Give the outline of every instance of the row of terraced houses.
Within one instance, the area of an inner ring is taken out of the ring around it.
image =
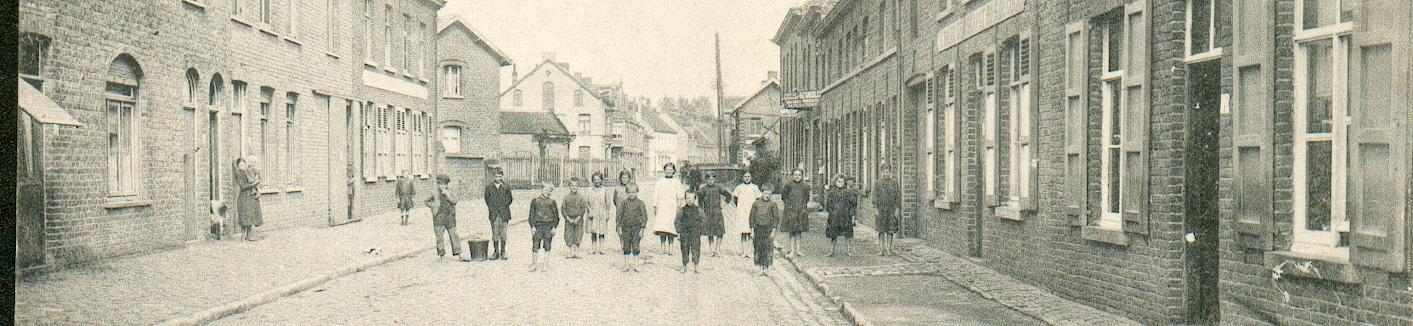
[[[905,232],[955,254],[973,257],[992,268],[1075,300],[1147,323],[1413,324],[1413,288],[1410,284],[1410,182],[1413,106],[1412,3],[1390,0],[813,0],[790,10],[773,39],[780,47],[782,103],[789,111],[780,128],[785,166],[800,166],[813,175],[847,174],[868,185],[885,162],[897,167],[905,190]]]

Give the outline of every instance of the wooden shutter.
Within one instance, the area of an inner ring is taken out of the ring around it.
[[[1233,59],[1234,65],[1232,119],[1234,137],[1233,168],[1235,198],[1233,215],[1237,246],[1245,249],[1272,250],[1272,141],[1271,130],[1272,120],[1274,40],[1273,35],[1273,4],[1268,1],[1239,1],[1234,4]]]
[[[1124,129],[1121,148],[1125,161],[1123,174],[1122,217],[1124,231],[1148,235],[1149,223],[1148,215],[1149,209],[1148,144],[1150,104],[1149,100],[1148,69],[1148,20],[1144,9],[1146,0],[1137,0],[1126,3],[1124,19],[1124,57],[1123,95]]]
[[[361,175],[366,179],[370,179],[374,177],[373,172],[373,168],[375,160],[374,149],[375,145],[374,136],[374,114],[372,114],[372,106],[362,102],[358,102],[359,108],[359,116],[362,122],[363,126],[360,133],[360,142],[359,146],[362,152],[361,169]]]
[[[1020,162],[1021,168],[1025,169],[1027,181],[1020,197],[1020,210],[1035,211],[1038,206],[1039,190],[1038,166],[1039,122],[1039,88],[1035,81],[1039,80],[1038,75],[1033,71],[1035,66],[1033,60],[1037,57],[1033,45],[1034,41],[1033,32],[1028,31],[1021,34],[1018,45],[1020,70],[1026,81],[1026,97],[1027,123],[1019,134],[1022,148],[1028,155],[1024,156],[1027,160]]]
[[[1086,155],[1088,128],[1087,61],[1087,38],[1084,21],[1070,23],[1066,28],[1065,50],[1067,54],[1066,58],[1065,116],[1066,139],[1064,156],[1065,172],[1065,211],[1071,226],[1087,226],[1087,172]]]
[[[1350,75],[1352,165],[1350,169],[1351,238],[1351,263],[1396,273],[1405,271],[1408,257],[1405,235],[1409,169],[1408,146],[1408,121],[1411,110],[1409,84],[1410,57],[1409,44],[1411,5],[1407,0],[1370,0],[1363,3],[1358,15]]]
[[[996,173],[996,183],[990,191],[983,194],[984,204],[987,208],[999,205],[999,193],[1001,189],[1000,156],[1001,151],[999,141],[1001,129],[999,95],[1000,97],[1000,83],[996,82],[999,78],[995,63],[995,52],[994,48],[986,51],[982,56],[981,60],[982,72],[983,86],[986,90],[981,93],[981,103],[982,121],[988,118],[987,110],[995,110],[995,119],[986,122],[992,126],[982,126],[983,130],[985,146],[993,149],[989,155],[994,164],[984,167],[982,180],[986,183],[984,175],[988,173]]]

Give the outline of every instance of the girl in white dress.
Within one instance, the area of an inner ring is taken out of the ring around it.
[[[649,218],[649,225],[653,231],[659,238],[660,250],[667,255],[672,255],[672,244],[677,235],[674,223],[679,209],[684,203],[683,196],[688,188],[676,177],[676,168],[674,163],[666,163],[663,168],[664,175],[655,182],[652,189]]]
[[[752,230],[749,221],[752,204],[760,197],[766,195],[762,193],[759,187],[753,183],[753,179],[751,174],[748,172],[741,176],[742,183],[738,185],[733,189],[732,193],[735,198],[736,208],[733,220],[729,221],[728,230],[729,233],[736,233],[740,235],[740,249],[743,257],[751,257],[752,248],[750,243],[751,241]]]

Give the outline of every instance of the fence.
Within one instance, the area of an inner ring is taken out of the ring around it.
[[[608,172],[610,182],[614,182],[618,172],[626,168],[625,162],[614,160],[592,159],[562,159],[548,158],[542,159],[538,157],[511,157],[498,159],[505,174],[504,179],[513,187],[524,188],[531,187],[548,182],[557,186],[568,185],[573,178],[578,178],[586,183],[594,172]]]

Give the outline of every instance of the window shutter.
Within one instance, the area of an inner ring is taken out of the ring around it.
[[[1273,4],[1268,1],[1239,1],[1234,5],[1233,58],[1235,74],[1232,119],[1234,137],[1233,172],[1235,183],[1233,191],[1236,195],[1233,215],[1237,246],[1244,249],[1269,250],[1273,248],[1272,231],[1272,179],[1271,138],[1273,87],[1273,59],[1274,39],[1269,36],[1273,35]]]
[[[1409,36],[1410,2],[1402,0],[1371,0],[1363,3],[1356,25],[1355,46],[1350,71],[1351,127],[1352,156],[1350,197],[1352,209],[1350,243],[1352,263],[1396,273],[1405,272],[1408,256],[1405,235],[1406,226],[1407,190],[1410,163],[1408,155],[1408,124],[1411,98],[1409,88],[1392,85],[1409,85]]]
[[[1149,176],[1148,165],[1149,101],[1147,81],[1148,75],[1148,52],[1147,21],[1144,10],[1145,0],[1130,1],[1125,7],[1125,40],[1123,90],[1124,110],[1125,114],[1122,150],[1125,157],[1122,218],[1124,231],[1142,234],[1149,234]]]
[[[1028,123],[1022,131],[1022,141],[1025,149],[1029,155],[1025,156],[1029,160],[1020,163],[1027,172],[1026,176],[1028,180],[1021,196],[1021,210],[1034,211],[1038,209],[1039,189],[1039,171],[1038,167],[1039,157],[1038,145],[1040,144],[1038,127],[1040,119],[1039,110],[1040,97],[1038,88],[1035,81],[1039,80],[1038,75],[1031,71],[1032,64],[1031,59],[1035,57],[1036,52],[1031,45],[1033,32],[1027,32],[1022,34],[1019,48],[1021,52],[1020,59],[1022,75],[1028,77],[1026,86],[1028,94],[1024,94],[1028,97]]]
[[[999,170],[1000,160],[999,136],[1001,129],[999,100],[1000,92],[999,85],[996,81],[998,72],[995,68],[995,53],[993,49],[987,51],[982,58],[984,87],[988,88],[989,96],[984,91],[981,97],[982,101],[981,107],[985,118],[984,110],[996,110],[995,115],[996,119],[987,122],[992,125],[990,130],[986,133],[985,146],[995,149],[990,154],[992,161],[996,163],[991,166],[985,166],[986,171],[996,171],[990,172],[983,171],[983,173],[996,173],[996,183],[991,192],[983,194],[984,203],[986,207],[994,207],[999,205],[998,195],[1001,190],[1001,175]]]
[[[359,102],[360,112],[360,117],[363,124],[360,137],[361,141],[360,146],[362,152],[361,175],[365,178],[373,178],[373,171],[374,157],[373,150],[375,145],[374,138],[372,106],[363,102]]]
[[[1087,92],[1087,55],[1088,49],[1084,21],[1070,23],[1066,29],[1066,84],[1065,113],[1066,139],[1064,156],[1065,172],[1065,211],[1071,226],[1087,226],[1087,176],[1086,153],[1088,129],[1087,108],[1088,99]]]

